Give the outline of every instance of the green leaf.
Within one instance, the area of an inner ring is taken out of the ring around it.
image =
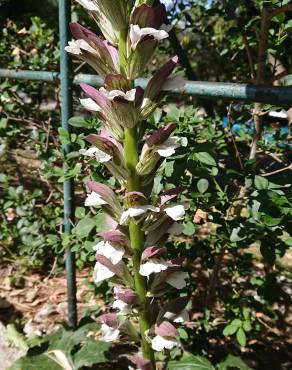
[[[86,214],[86,210],[85,207],[76,207],[75,213],[75,217],[79,219],[84,218]]]
[[[207,165],[214,166],[216,166],[216,162],[214,158],[207,152],[197,152],[199,153],[195,153],[195,156],[196,160]]]
[[[213,366],[209,360],[204,357],[187,354],[182,357],[179,361],[171,361],[168,363],[167,370],[215,370],[214,366]]]
[[[199,192],[203,194],[204,193],[205,193],[209,186],[209,184],[208,180],[207,180],[203,178],[204,179],[200,179],[197,184],[197,185]]]
[[[70,118],[68,122],[71,126],[78,127],[87,127],[89,126],[84,117],[80,116],[78,116]]]
[[[18,360],[10,367],[6,370],[65,370],[53,360],[44,354],[40,355],[23,357]]]
[[[289,239],[284,240],[284,243],[289,246],[292,246],[292,237],[287,238]]]
[[[6,328],[5,336],[9,343],[11,343],[13,346],[18,348],[26,352],[28,349],[28,344],[27,344],[25,336],[18,332],[13,324],[8,324]]]
[[[185,340],[189,339],[188,338],[188,334],[187,331],[183,328],[178,328],[179,335],[180,339]]]
[[[238,357],[232,355],[228,355],[226,359],[224,361],[217,365],[217,369],[220,370],[236,370],[234,369],[243,370],[253,370],[248,366]]]
[[[236,337],[239,344],[243,347],[247,346],[246,345],[246,336],[245,331],[241,328],[239,328],[236,334]]]
[[[224,328],[223,333],[224,336],[229,336],[235,334],[239,328],[240,328],[242,323],[241,320],[237,319],[234,319],[233,321]]]
[[[268,189],[269,185],[269,183],[267,179],[261,176],[256,175],[255,177],[254,184],[255,182],[255,187],[259,190],[264,190]]]
[[[5,129],[7,128],[8,120],[7,118],[1,118],[0,123],[0,129]]]
[[[276,226],[280,224],[282,220],[282,218],[276,218],[272,217],[269,215],[265,215],[263,218],[263,220],[266,226],[271,227]]]
[[[171,162],[166,162],[165,169],[164,168],[165,176],[167,177],[171,177],[174,171],[174,161],[169,161]]]
[[[245,237],[247,236],[243,235],[243,230],[241,227],[236,227],[238,228],[234,228],[231,233],[230,237],[230,241],[233,242],[238,242],[245,239]],[[240,235],[241,233],[242,235]]]
[[[253,329],[252,328],[250,321],[245,321],[243,324],[243,328],[245,332],[249,332]]]
[[[195,228],[194,224],[190,221],[186,223],[182,226],[184,226],[183,233],[188,236],[190,236],[194,234],[196,229]]]
[[[76,228],[76,233],[78,237],[83,238],[87,237],[96,225],[96,221],[92,218],[87,217],[82,219],[77,223]]]
[[[108,226],[106,221],[106,217],[104,213],[100,212],[94,217],[96,226],[96,231],[99,232],[103,232],[107,230],[108,230]]]
[[[105,352],[108,351],[112,344],[101,341],[97,341],[92,339],[86,342],[83,346],[73,357],[74,365],[74,369],[79,369],[85,367],[90,367],[95,364],[104,363],[108,362],[110,360],[105,357]]]

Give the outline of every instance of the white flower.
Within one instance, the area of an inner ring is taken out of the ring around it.
[[[134,101],[135,99],[136,93],[136,89],[132,89],[126,92],[120,91],[122,90],[113,90],[109,91],[107,90],[103,87],[102,86],[99,90],[104,96],[110,100],[112,100],[116,98],[116,97],[120,97],[128,101]]]
[[[183,309],[177,316],[173,321],[176,323],[182,323],[188,321],[189,321],[189,314],[187,310],[185,309]]]
[[[176,315],[172,312],[166,312],[163,317],[169,320],[173,320],[173,322],[178,323],[182,323],[188,321],[189,321],[189,315],[187,310],[185,309],[183,309],[180,313],[175,316]]]
[[[106,153],[95,147],[92,147],[87,150],[85,149],[80,149],[79,152],[80,154],[91,157],[95,156],[96,160],[100,163],[104,163],[109,162],[112,158],[112,156]]]
[[[80,154],[91,157],[94,157],[96,152],[99,149],[95,147],[92,147],[88,149],[80,149],[79,152]]]
[[[140,40],[145,36],[151,36],[156,40],[161,40],[166,38],[170,35],[164,30],[158,30],[154,28],[148,27],[144,28],[140,28],[139,25],[132,25],[131,23],[130,28],[130,38],[133,51],[137,46]]]
[[[140,265],[140,269],[139,271],[140,275],[144,276],[148,276],[152,274],[153,273],[158,273],[165,270],[169,267],[169,264],[163,260],[155,260],[151,259],[153,260]]]
[[[173,273],[166,278],[166,282],[170,285],[177,289],[181,289],[185,287],[186,285],[185,279],[187,279],[188,275],[188,273],[180,271]]]
[[[86,42],[86,41],[82,39],[77,39],[79,40],[73,40],[68,42],[68,46],[65,47],[65,50],[70,53],[75,55],[79,55],[82,54],[82,50],[84,50],[94,54],[97,54],[96,50],[90,46],[90,44]]]
[[[93,248],[97,253],[98,254],[103,256],[107,258],[115,265],[121,261],[125,252],[123,248],[121,247],[113,246],[107,241],[102,241],[93,247]],[[96,262],[94,269],[93,276],[93,281],[96,283],[100,282],[106,279],[108,279],[114,276],[115,274],[108,268],[99,262]]]
[[[175,346],[179,346],[179,344],[177,340],[173,339],[167,339],[164,337],[157,335],[152,339],[151,344],[153,349],[157,351],[161,351],[164,349],[169,349],[169,350],[175,347]]]
[[[80,102],[82,106],[86,109],[90,111],[99,112],[101,111],[101,109],[97,103],[92,99],[91,98],[88,98],[84,99],[80,99]]]
[[[181,145],[176,137],[171,137],[161,144],[158,144],[155,149],[156,152],[162,157],[168,157],[174,154],[176,149]]]
[[[130,208],[122,213],[120,220],[120,224],[123,225],[128,219],[129,218],[137,217],[142,215],[146,213],[147,211],[158,212],[159,212],[159,209],[160,208],[149,205],[143,205],[139,206],[135,206]]]
[[[100,195],[94,192],[91,192],[87,197],[85,201],[85,206],[98,206],[102,205],[107,204],[100,196]]]
[[[97,6],[93,0],[75,0],[86,9],[92,11],[98,11],[98,7]]]
[[[183,205],[179,204],[181,205],[175,205],[165,208],[164,209],[164,210],[169,217],[176,221],[180,220],[184,217],[185,213],[185,209]]]
[[[183,229],[183,225],[176,222],[167,230],[167,234],[168,233],[172,235],[180,235],[182,233]]]
[[[93,247],[93,251],[94,250],[99,254],[109,259],[114,265],[118,263],[122,260],[125,250],[121,247],[116,246],[112,246],[108,241],[101,241]]]
[[[112,328],[104,323],[101,326],[101,331],[102,335],[101,340],[105,341],[106,342],[110,342],[115,341],[118,337],[120,332],[119,329],[113,328]]]
[[[95,152],[95,156],[96,160],[100,163],[104,163],[109,162],[112,158],[112,156],[100,150],[99,150]]]
[[[120,314],[128,314],[130,311],[130,306],[128,304],[121,300],[117,299],[113,302],[112,307],[114,309],[118,309],[120,312]]]
[[[93,273],[93,279],[94,283],[98,283],[104,280],[109,279],[115,275],[112,271],[111,271],[105,266],[99,262],[96,262]]]

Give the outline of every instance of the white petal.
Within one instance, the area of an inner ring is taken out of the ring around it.
[[[176,149],[180,146],[180,145],[177,138],[173,137],[172,137],[168,139],[163,143],[159,145],[157,145],[155,151],[162,157],[168,157],[174,154]]]
[[[81,49],[89,52],[93,54],[97,54],[96,50],[92,47],[91,47],[89,43],[82,39],[79,39],[75,41],[76,45]]]
[[[132,207],[122,213],[120,220],[120,224],[123,225],[128,219],[129,218],[137,217],[142,215],[146,213],[147,211],[158,212],[161,210],[157,207],[156,207],[149,205],[144,205],[142,206],[138,206]]]
[[[132,48],[133,49],[135,49],[140,40],[145,36],[151,36],[155,39],[157,40],[161,40],[166,38],[170,35],[164,30],[158,30],[154,28],[149,27],[143,28],[141,28],[137,25],[130,25],[130,37]]]
[[[100,112],[101,110],[101,109],[97,103],[92,99],[91,98],[88,98],[84,99],[80,99],[80,102],[82,106],[86,109],[90,111]]]
[[[132,25],[131,23],[130,28],[130,37],[132,48],[135,49],[138,43],[139,42],[141,37],[140,32],[140,27],[137,25]]]
[[[98,206],[102,205],[107,204],[100,196],[100,195],[94,192],[90,192],[92,193],[88,195],[85,201],[85,206]]]
[[[91,157],[94,157],[95,154],[98,149],[99,148],[93,147],[90,148],[86,150],[87,149],[80,149],[79,152],[80,154]]]
[[[104,322],[101,326],[101,331],[102,335],[101,340],[106,341],[104,342],[109,342],[114,341],[118,338],[120,331],[117,329],[112,328],[107,325]]]
[[[145,263],[140,265],[140,269],[139,271],[140,275],[144,276],[148,276],[152,274],[153,273],[158,273],[167,269],[168,267],[168,263],[163,261],[163,260],[156,261],[158,262],[149,261]]]
[[[130,306],[126,303],[121,300],[118,299],[114,301],[112,307],[113,309],[117,309],[119,310],[121,314],[128,314],[130,311]]]
[[[98,149],[95,153],[96,160],[101,163],[105,163],[110,161],[112,158],[112,156]]]
[[[99,9],[98,7],[93,0],[76,0],[79,4],[83,6],[85,9],[93,11],[98,11]]]
[[[129,213],[129,216],[132,217],[136,217],[141,215],[147,212],[148,209],[146,207],[140,206],[135,206],[137,207],[132,207],[128,209]]]
[[[161,351],[165,348],[166,349],[171,349],[175,347],[175,346],[179,346],[179,343],[175,340],[171,339],[167,339],[161,336],[158,335],[154,337],[151,342],[152,348],[153,349],[157,351]]]
[[[110,100],[112,100],[116,98],[116,97],[120,97],[123,98],[128,101],[135,101],[136,89],[132,89],[126,92],[119,90],[113,90],[109,91],[107,90],[103,87],[102,87],[98,90],[103,93],[102,94]]]
[[[128,220],[129,216],[129,210],[127,210],[123,212],[121,216],[120,221],[119,220],[120,225],[122,225]]]
[[[65,50],[70,53],[76,55],[82,54],[82,52],[80,48],[74,40],[68,42],[68,46],[65,47]]]
[[[185,287],[186,285],[185,279],[188,277],[188,274],[185,272],[178,271],[173,273],[167,277],[166,282],[170,285],[177,289],[181,289]]]
[[[180,220],[184,217],[185,213],[185,209],[183,205],[175,205],[165,208],[164,210],[169,217],[176,221]]]
[[[96,283],[98,283],[102,281],[110,278],[116,275],[105,266],[100,263],[101,262],[96,262],[93,273],[93,281]]]
[[[187,310],[185,309],[181,311],[178,315],[173,321],[176,323],[183,323],[187,321],[189,321],[189,315]]]
[[[121,247],[111,245],[108,241],[101,241],[92,248],[99,254],[109,259],[114,265],[118,263],[122,260],[125,250]]]
[[[183,229],[183,225],[176,222],[167,230],[167,234],[168,233],[172,235],[180,235],[182,233]]]

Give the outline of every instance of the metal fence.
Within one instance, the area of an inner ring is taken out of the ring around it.
[[[95,86],[102,86],[103,80],[97,76],[85,74],[79,74],[74,77],[72,73],[70,57],[64,50],[65,47],[71,39],[69,27],[71,20],[71,0],[59,0],[59,26],[60,48],[60,72],[15,70],[0,69],[0,78],[20,79],[29,80],[43,81],[60,84],[61,90],[61,126],[70,133],[70,126],[67,122],[73,113],[73,108],[72,85],[85,82]],[[187,81],[183,91],[172,91],[172,93],[184,93],[188,95],[244,101],[269,103],[278,105],[285,104],[292,106],[292,87],[258,86],[243,84],[191,81]],[[68,247],[65,252],[65,261],[67,281],[68,322],[71,327],[76,327],[77,320],[76,284],[75,255]],[[71,179],[65,181],[63,187],[64,209],[64,233],[71,233],[72,226],[74,222],[74,181]],[[137,79],[135,84],[145,88],[147,83],[147,79]],[[64,156],[70,153],[70,145],[63,145]]]

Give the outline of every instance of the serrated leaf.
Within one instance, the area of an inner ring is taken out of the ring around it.
[[[178,361],[171,361],[168,363],[167,370],[215,370],[214,366],[213,366],[209,360],[204,357],[200,356],[191,355],[187,354],[189,355],[185,355]]]
[[[90,367],[95,364],[105,363],[109,361],[105,354],[111,346],[111,344],[106,342],[93,340],[91,339],[86,342],[83,346],[73,357],[74,365],[74,369],[79,369],[85,367]]]
[[[243,347],[247,346],[246,345],[246,336],[245,331],[241,328],[239,328],[236,334],[236,338],[239,344]]]
[[[209,183],[207,179],[200,179],[197,184],[197,187],[200,193],[202,193],[202,194],[206,192],[209,186]]]
[[[53,360],[44,354],[41,354],[41,355],[25,357],[21,358],[18,360],[10,367],[6,370],[60,370],[65,370]]]
[[[207,165],[214,166],[216,166],[216,162],[214,158],[207,152],[197,152],[199,153],[195,153],[195,157],[198,161]]]
[[[218,366],[218,370],[252,370],[249,366],[244,363],[240,358],[232,355],[228,355],[226,359],[224,361],[217,365]]]

